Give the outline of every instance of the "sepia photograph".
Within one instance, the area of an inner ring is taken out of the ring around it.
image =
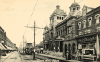
[[[100,62],[100,0],[0,0],[0,62]]]

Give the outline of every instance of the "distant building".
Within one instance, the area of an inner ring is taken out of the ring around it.
[[[6,33],[2,27],[0,25],[0,44],[2,40],[3,42],[4,40],[4,44],[6,44]]]

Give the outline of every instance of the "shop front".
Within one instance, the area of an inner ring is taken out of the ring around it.
[[[86,36],[77,38],[78,48],[77,53],[78,51],[77,55],[78,54],[77,58],[79,59],[77,60],[94,60],[92,61],[97,60],[99,53],[100,53],[99,48],[99,40],[100,36],[99,38],[98,34],[94,34],[96,35]]]
[[[63,54],[65,58],[66,56],[66,60],[68,60],[75,59],[77,48],[77,43],[75,39],[73,40],[68,40],[70,41],[66,40],[67,41],[63,42]]]
[[[59,36],[55,39],[56,49],[55,47],[56,51],[57,52],[63,52],[63,46],[64,38],[62,38]]]
[[[43,47],[44,50],[48,50],[49,44],[48,46],[48,41],[46,41],[42,44],[44,44]]]

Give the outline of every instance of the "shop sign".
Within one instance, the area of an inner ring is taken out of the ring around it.
[[[78,38],[78,42],[87,41],[89,41],[96,40],[96,36],[92,36],[94,37],[87,37],[79,39]]]
[[[4,41],[1,41],[1,43],[4,43]]]

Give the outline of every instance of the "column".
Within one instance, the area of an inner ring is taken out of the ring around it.
[[[96,45],[97,57],[97,59],[100,59],[99,56],[100,55],[99,52],[99,38],[97,33]]]

